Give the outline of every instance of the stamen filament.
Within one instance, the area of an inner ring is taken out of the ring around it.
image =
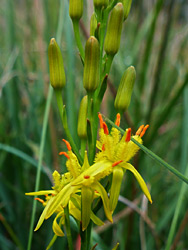
[[[137,135],[139,136],[142,131],[144,127],[144,125],[141,125],[137,131],[136,134]]]
[[[71,146],[69,142],[64,139],[61,141],[64,141],[67,147],[68,151],[71,151]]]
[[[140,135],[141,138],[145,133],[149,126],[150,125],[146,125],[143,129],[143,130]]]
[[[125,140],[125,142],[129,142],[131,138],[131,128],[128,128]]]
[[[59,155],[63,155],[68,159],[70,159],[70,156],[65,152],[60,152]]]
[[[120,124],[120,117],[121,119],[120,113],[117,113],[116,117],[115,126],[116,124],[119,128]]]

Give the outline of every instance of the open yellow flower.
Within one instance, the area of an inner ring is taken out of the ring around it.
[[[124,170],[128,170],[132,172],[136,178],[142,190],[150,202],[152,203],[151,196],[145,183],[143,179],[136,169],[128,162],[137,152],[139,148],[136,144],[131,141],[131,128],[127,129],[125,133],[122,138],[119,130],[113,127],[109,134],[108,128],[106,124],[103,120],[101,114],[99,114],[100,125],[99,136],[99,140],[97,143],[97,148],[101,151],[96,154],[95,161],[97,163],[105,160],[111,162],[113,167],[113,172],[112,183],[110,193],[110,208],[113,212],[117,204],[121,186],[122,180],[124,174]],[[149,126],[150,125],[142,125],[133,137],[134,139],[140,143],[142,143],[142,137]],[[118,112],[115,124],[118,126],[120,125],[120,115]]]
[[[41,191],[37,192],[28,193],[25,195],[50,195],[50,199],[45,202],[45,207],[40,217],[37,225],[35,230],[38,230],[42,224],[44,220],[49,218],[52,214],[57,213],[54,224],[58,228],[56,221],[60,216],[64,216],[63,210],[67,205],[69,206],[70,214],[74,216],[77,219],[82,222],[82,230],[86,229],[91,218],[96,225],[101,225],[104,223],[91,211],[91,207],[93,200],[96,196],[95,194],[102,199],[105,213],[108,220],[112,222],[112,212],[110,208],[108,196],[105,189],[98,181],[111,173],[113,169],[112,163],[108,161],[103,160],[94,164],[91,166],[89,165],[86,151],[85,154],[84,163],[82,167],[81,167],[75,154],[72,152],[70,144],[64,140],[68,148],[68,152],[60,152],[60,155],[65,155],[67,158],[66,165],[69,172],[65,173],[64,175],[60,176],[56,170],[53,174],[55,184],[52,190]],[[57,230],[54,230],[56,234]]]

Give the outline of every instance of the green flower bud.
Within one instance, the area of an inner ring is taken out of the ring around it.
[[[98,87],[99,81],[100,63],[100,49],[98,40],[93,36],[92,36],[87,40],[85,48],[85,59],[83,80],[84,88],[89,92],[93,92]]]
[[[49,45],[48,52],[49,62],[50,78],[51,86],[55,89],[60,89],[64,87],[66,82],[65,72],[64,69],[63,60],[62,56],[61,51],[55,39],[56,38],[52,38]]]
[[[115,105],[116,110],[121,111],[125,111],[129,106],[131,98],[133,88],[136,76],[136,72],[134,67],[132,66],[130,66],[124,73],[122,77],[120,82],[115,100],[114,107]]]
[[[109,2],[109,0],[94,0],[94,7],[100,9],[103,7],[106,8],[108,6]]]
[[[84,96],[81,101],[79,111],[78,117],[78,121],[77,132],[79,137],[83,139],[86,139],[87,137],[87,112],[88,100],[87,96]]]
[[[95,12],[94,12],[91,17],[90,22],[90,36],[95,36],[95,32],[97,28],[97,21]]]
[[[108,23],[106,35],[104,45],[104,49],[107,54],[110,55],[114,56],[118,51],[119,49],[121,36],[123,20],[124,13],[123,11],[123,7],[122,3],[118,3],[113,9],[110,15],[109,21]]]
[[[124,9],[124,20],[126,20],[129,14],[131,8],[132,0],[120,0],[119,3],[120,1],[123,5]]]
[[[81,16],[82,18],[83,10],[83,0],[69,0],[69,14],[72,20],[80,20]]]

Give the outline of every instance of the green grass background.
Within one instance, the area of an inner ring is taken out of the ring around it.
[[[36,183],[38,160],[42,163],[39,189],[48,189],[52,186],[51,179],[51,173],[55,169],[63,173],[65,169],[65,160],[57,155],[59,151],[65,150],[65,146],[61,141],[65,136],[58,113],[56,102],[54,95],[51,100],[46,135],[43,134],[44,154],[41,153],[41,137],[44,126],[44,116],[49,87],[49,76],[47,50],[50,38],[60,36],[60,46],[62,51],[67,79],[67,83],[63,95],[67,109],[69,128],[78,146],[79,142],[76,134],[79,103],[85,92],[82,85],[83,68],[75,44],[71,21],[68,14],[68,1],[64,0],[1,0],[0,9],[0,28],[1,32],[0,41],[0,250],[27,249],[33,202],[33,198],[24,196],[25,192],[33,191]],[[113,103],[117,88],[124,70],[131,65],[135,65],[137,76],[130,107],[122,118],[121,127],[124,129],[130,126],[135,130],[142,124],[150,123],[150,127],[144,138],[144,145],[188,177],[188,27],[188,4],[186,0],[157,0],[153,1],[141,0],[133,0],[132,9],[123,29],[120,50],[115,57],[110,75],[110,80],[101,109],[102,113],[114,120],[115,114]],[[119,203],[115,211],[116,223],[103,230],[96,228],[92,236],[92,244],[98,243],[97,249],[111,249],[118,241],[121,249],[149,249],[188,249],[188,198],[187,185],[147,156],[141,152],[133,159],[133,164],[139,171],[149,186],[153,201],[152,205],[147,204],[136,181],[132,175],[127,172],[123,182],[121,195],[133,202],[137,202],[134,210],[129,209],[132,204]],[[44,223],[39,231],[34,233],[32,240],[31,249],[45,249],[53,235],[52,228],[52,218]],[[84,11],[81,30],[83,45],[89,32],[89,19],[92,13],[92,1],[86,0],[84,4]],[[66,237],[57,239],[53,249],[67,249]],[[38,203],[35,218],[35,226],[43,207]],[[75,243],[78,233],[73,219],[71,223]],[[59,8],[62,12],[59,18]],[[100,216],[105,219],[101,211]]]

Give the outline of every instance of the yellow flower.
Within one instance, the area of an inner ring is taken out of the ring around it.
[[[95,163],[97,163],[105,160],[111,162],[113,167],[113,172],[112,183],[110,193],[110,208],[113,212],[117,204],[121,186],[122,179],[124,174],[124,170],[128,170],[132,172],[136,178],[142,190],[150,202],[152,203],[151,196],[145,183],[143,179],[136,169],[128,162],[137,152],[139,148],[136,144],[131,141],[131,128],[127,129],[125,133],[122,138],[119,130],[113,127],[109,134],[108,128],[106,124],[103,120],[101,114],[99,114],[100,125],[99,136],[99,140],[97,143],[97,148],[101,151],[95,155]],[[133,137],[134,139],[140,143],[142,143],[142,137],[149,126],[150,125],[142,125]],[[120,125],[120,115],[118,112],[115,124],[118,126]]]
[[[70,214],[74,216],[77,219],[82,222],[82,230],[85,230],[87,227],[91,218],[94,223],[98,225],[102,225],[103,223],[91,210],[91,206],[94,198],[99,197],[102,199],[105,213],[108,220],[112,222],[112,213],[110,209],[109,201],[108,196],[105,189],[98,181],[111,173],[113,168],[111,162],[103,160],[94,164],[91,166],[89,165],[86,151],[85,154],[84,163],[82,167],[81,167],[75,154],[72,152],[70,144],[67,141],[63,140],[67,146],[68,152],[60,152],[60,155],[64,155],[67,157],[66,166],[69,172],[65,173],[64,175],[60,176],[56,170],[53,174],[54,181],[55,185],[54,184],[53,190],[50,190],[28,193],[26,195],[50,195],[50,199],[45,202],[45,207],[40,217],[37,225],[35,230],[38,230],[42,224],[44,220],[49,218],[52,214],[57,213],[54,224],[55,226],[53,229],[55,233],[57,234],[54,228],[58,228],[56,221],[60,216],[64,216],[63,210],[67,205],[69,206]]]

